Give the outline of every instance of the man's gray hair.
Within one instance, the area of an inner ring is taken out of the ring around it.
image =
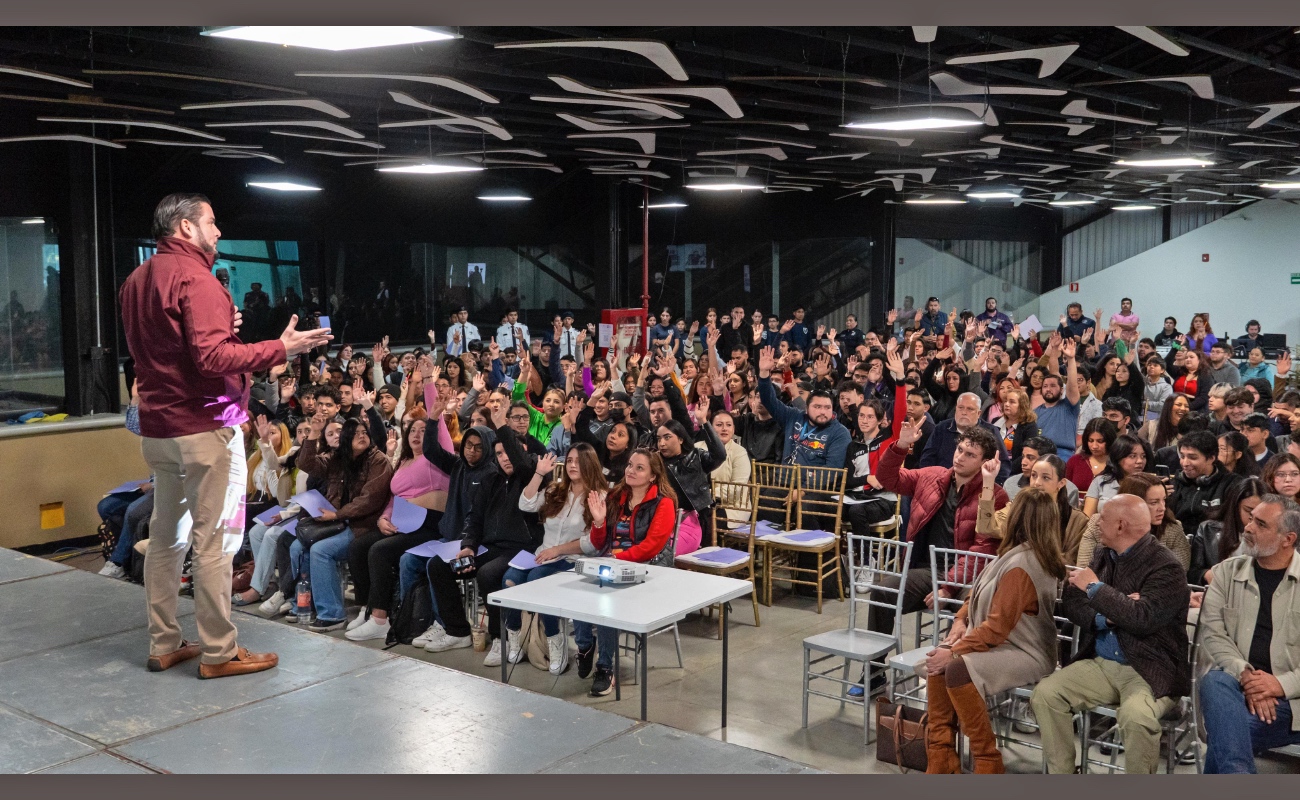
[[[152,232],[155,239],[175,235],[182,220],[188,220],[198,227],[203,204],[212,205],[205,195],[194,193],[173,193],[163,198],[156,208],[153,219]]]
[[[974,400],[977,406],[983,407],[983,399],[977,394],[973,392],[963,392],[957,399],[957,403],[967,398],[970,398]]]
[[[1300,539],[1300,505],[1290,498],[1277,494],[1270,493],[1262,496],[1259,504],[1270,504],[1279,506],[1282,510],[1278,520],[1278,528],[1281,533],[1294,533]]]

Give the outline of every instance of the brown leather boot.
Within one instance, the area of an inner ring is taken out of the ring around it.
[[[149,671],[154,672],[164,671],[175,665],[191,659],[199,655],[201,649],[199,645],[182,640],[180,647],[170,653],[159,655],[151,655],[147,660],[146,666]]]
[[[199,679],[209,679],[254,673],[271,669],[278,665],[278,656],[273,653],[252,653],[242,646],[237,648],[236,655],[230,660],[221,664],[201,664],[199,670]]]
[[[1005,770],[1002,758],[992,728],[985,700],[971,682],[955,688],[949,688],[947,692],[960,723],[961,730],[969,739],[975,774],[1004,774]]]
[[[928,708],[926,739],[927,755],[927,774],[960,774],[960,762],[955,745],[957,717],[945,683],[945,676],[941,674],[928,676],[926,688]]]

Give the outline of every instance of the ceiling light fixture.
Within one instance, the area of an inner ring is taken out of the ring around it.
[[[377,171],[386,172],[412,174],[443,174],[473,172],[479,172],[484,170],[484,166],[446,161],[435,162],[431,161],[425,161],[420,163],[379,167]]]
[[[335,51],[342,51],[447,40],[459,37],[448,32],[413,26],[236,26],[203,31],[203,35],[214,37]]]
[[[1156,210],[1159,206],[1151,205],[1133,204],[1135,205],[1123,205],[1117,206],[1112,210],[1119,211],[1139,211]]]
[[[45,222],[44,218],[36,217],[22,220],[21,224],[26,225],[35,225],[39,224],[43,225]]]
[[[530,196],[520,190],[509,190],[500,189],[496,190],[487,190],[477,196],[477,199],[487,202],[504,203],[515,203],[528,202],[532,200]]]
[[[687,207],[686,203],[679,200],[668,199],[653,203],[652,203],[647,207],[652,210],[661,209],[674,209]]]
[[[1300,190],[1300,183],[1291,182],[1289,183],[1270,183],[1260,184],[1261,189],[1262,188],[1277,190]]]
[[[318,192],[322,190],[321,187],[290,181],[250,181],[246,183],[247,187],[264,189],[281,192]]]
[[[983,120],[961,109],[951,108],[928,108],[917,113],[910,114],[894,111],[887,113],[873,114],[861,120],[844,124],[840,127],[859,129],[896,131],[935,130],[981,126],[985,124]]]
[[[743,191],[764,190],[764,185],[758,181],[741,178],[725,178],[713,179],[703,178],[689,184],[685,184],[685,188],[694,190],[722,192],[729,191]]]
[[[1049,206],[1064,207],[1068,207],[1090,205],[1096,204],[1096,200],[1086,199],[1079,199],[1075,200],[1065,199],[1059,200],[1049,201]]]
[[[966,204],[967,201],[956,198],[928,197],[926,198],[919,198],[905,199],[904,204],[923,205],[947,205]]]
[[[986,186],[966,192],[967,197],[980,200],[1020,199],[1023,190],[1021,187],[1009,186]]]
[[[1206,153],[1178,151],[1148,151],[1117,159],[1113,162],[1115,166],[1156,168],[1173,167],[1205,167],[1212,166],[1215,162],[1209,159]]]

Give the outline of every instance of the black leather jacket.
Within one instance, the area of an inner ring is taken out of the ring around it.
[[[704,425],[700,432],[708,450],[702,451],[688,442],[684,444],[681,454],[665,461],[673,488],[678,496],[679,505],[683,510],[702,512],[712,507],[713,499],[709,474],[726,461],[726,449],[711,425]]]
[[[1205,577],[1207,572],[1221,560],[1219,556],[1223,525],[1222,521],[1206,520],[1200,524],[1190,541],[1191,559],[1188,574],[1188,584],[1203,586],[1207,583]]]

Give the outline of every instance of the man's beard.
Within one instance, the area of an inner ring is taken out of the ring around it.
[[[1257,542],[1253,544],[1249,543],[1243,538],[1241,545],[1243,554],[1253,559],[1269,558],[1276,554],[1281,546],[1275,544],[1272,548],[1262,548]]]
[[[216,254],[217,252],[216,242],[208,239],[199,234],[197,245],[202,251],[208,254]]]

